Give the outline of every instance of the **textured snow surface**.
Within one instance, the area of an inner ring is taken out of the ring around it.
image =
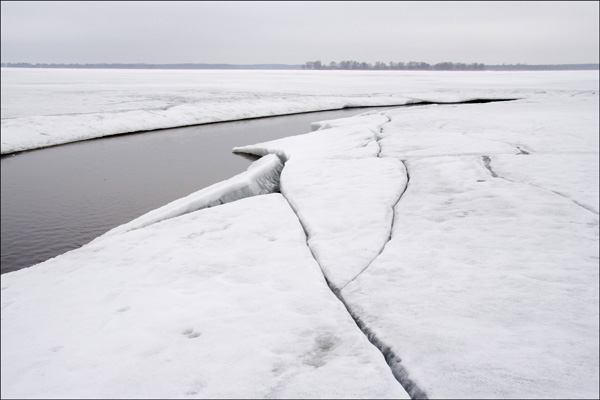
[[[279,191],[280,176],[283,165],[276,155],[270,155],[253,162],[246,171],[227,180],[214,184],[145,214],[127,223],[116,227],[94,240],[97,241],[132,230],[141,228],[157,222],[198,210],[238,200],[242,198],[271,193]]]
[[[322,274],[306,245],[306,239],[295,215],[281,195],[271,193],[192,213],[88,245],[27,269],[2,275],[2,398],[41,397],[76,398],[259,398],[272,397],[295,398],[409,398],[393,377],[382,355],[371,345],[327,286]]]

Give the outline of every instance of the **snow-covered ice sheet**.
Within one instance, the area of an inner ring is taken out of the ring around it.
[[[547,95],[548,91],[568,91],[585,94],[598,88],[597,72],[593,71],[527,72],[513,72],[349,71],[248,71],[206,70],[99,70],[2,68],[1,154],[116,134],[212,122],[350,107],[412,104],[421,101],[454,102],[485,98],[528,98]]]
[[[417,387],[433,398],[594,398],[599,394],[599,308],[598,261],[599,226],[597,206],[598,184],[598,95],[551,94],[546,97],[502,103],[414,108],[385,112],[392,120],[382,128],[380,156],[403,159],[411,180],[396,207],[391,238],[380,255],[363,273],[340,292],[354,316],[360,319],[374,336],[394,352]]]
[[[493,177],[481,157],[432,157],[406,161],[411,180],[396,209],[391,241],[368,269],[342,291],[342,295],[351,308],[379,338],[398,354],[410,377],[432,398],[590,398],[598,395],[598,216],[574,204],[569,200],[525,183],[516,183]]]
[[[365,125],[369,127],[375,127],[379,128],[389,122],[389,118],[379,112],[367,112],[348,118],[342,118],[331,120],[319,121],[311,123],[311,130],[313,131],[341,127],[354,127],[362,125]]]
[[[279,193],[245,199],[181,216],[82,247],[30,268],[2,275],[2,350],[1,354],[2,398],[357,398],[408,398],[407,394],[393,377],[382,355],[371,345],[327,286],[322,274],[306,245],[304,232],[289,205]]]
[[[400,158],[451,155],[484,154],[559,153],[597,153],[599,145],[599,124],[598,117],[599,101],[598,92],[590,91],[584,94],[570,93],[553,93],[521,100],[480,104],[449,105],[400,108],[385,113],[393,120],[385,125],[381,135],[382,157],[393,157]]]
[[[199,102],[230,104],[234,101],[271,98],[276,102],[316,95],[321,99],[370,93],[373,99],[395,93],[410,99],[466,100],[470,98],[513,97],[521,100],[499,103],[405,108],[355,119],[316,122],[313,133],[235,149],[259,155],[275,154],[286,162],[281,175],[281,189],[296,214],[279,194],[254,197],[180,216],[97,242],[25,270],[2,275],[2,397],[35,396],[34,391],[88,397],[107,387],[107,396],[236,397],[238,388],[251,397],[361,397],[406,396],[390,378],[390,371],[365,343],[342,305],[335,302],[306,245],[299,219],[308,233],[335,239],[320,248],[309,236],[311,250],[327,275],[326,260],[342,259],[345,252],[363,260],[364,269],[342,277],[332,286],[369,337],[397,359],[415,389],[433,398],[597,398],[599,394],[599,359],[598,82],[598,72],[498,73],[274,73],[245,75],[245,79],[218,82]],[[371,242],[368,249],[356,245],[362,230]],[[189,95],[205,85],[191,80]],[[382,250],[375,238],[391,237]],[[191,352],[189,343],[207,343]],[[167,86],[165,94],[180,91]]]
[[[389,238],[393,215],[393,207],[403,193],[407,180],[405,168],[400,161],[393,159],[382,159],[376,158],[292,160],[286,163],[281,179],[281,191],[296,212],[307,233],[309,245],[331,286],[336,290],[341,288],[361,273],[380,252]]]
[[[533,154],[525,156],[519,155],[496,155],[490,157],[490,164],[497,175],[508,180],[527,183],[548,190],[572,200],[575,203],[589,210],[598,214],[600,201],[598,187],[600,166],[598,152],[572,154]]]
[[[248,197],[276,192],[279,188],[280,176],[283,165],[276,155],[268,155],[252,163],[246,171],[231,178],[220,182],[181,198],[149,212],[129,222],[116,227],[93,241],[97,241],[129,231],[141,228],[163,220],[172,218],[205,208],[222,204]]]
[[[371,337],[397,356],[406,375],[404,383],[432,397],[482,398],[597,397],[599,365],[598,210],[598,92],[552,92],[513,102],[408,108],[384,112],[390,122],[378,125],[379,158],[405,160],[411,182],[396,206],[392,236],[380,255],[344,287],[338,277],[331,279],[330,260],[343,260],[344,249],[359,260],[366,250],[343,236],[357,230],[351,213],[346,213],[348,230],[329,223],[350,206],[356,186],[352,156],[335,161],[349,162],[334,180],[341,190],[328,190],[324,160],[341,148],[344,155],[352,153],[351,147],[360,145],[349,136],[362,125],[356,118],[314,123],[315,133],[247,147],[259,152],[281,154],[290,159],[282,174],[282,192],[294,208],[310,237],[314,231],[340,239],[321,247],[309,239],[309,245],[330,281]],[[380,230],[385,225],[371,212],[359,225]],[[338,192],[349,195],[330,202]],[[371,154],[362,160],[376,161]]]
[[[411,180],[396,207],[391,238],[380,255],[345,286],[339,276],[331,280],[329,262],[337,259],[344,265],[344,249],[358,259],[367,252],[353,241],[341,239],[356,229],[352,213],[346,213],[348,230],[329,223],[350,207],[358,165],[353,169],[352,147],[361,145],[349,135],[367,127],[354,119],[318,122],[314,133],[246,147],[261,154],[274,153],[290,159],[282,173],[282,191],[295,210],[308,233],[310,247],[333,286],[372,339],[391,351],[402,366],[400,381],[413,390],[435,398],[526,398],[597,397],[599,381],[598,194],[598,91],[568,92],[555,91],[512,102],[407,108],[384,112],[390,121],[378,126],[379,158],[404,160]],[[323,159],[340,149],[344,157],[338,162],[349,162],[334,180],[341,190],[328,190]],[[310,240],[316,226],[321,234],[339,238],[321,247]],[[359,224],[377,230],[385,226],[373,212]],[[349,195],[330,202],[338,191]],[[378,161],[373,155],[362,154],[363,160]],[[284,190],[295,185],[293,192]]]
[[[235,151],[258,155],[276,154],[286,161],[281,177],[281,191],[296,212],[308,236],[308,243],[332,288],[339,290],[363,271],[380,252],[389,238],[393,214],[393,208],[406,186],[407,178],[404,166],[399,160],[378,158],[379,146],[377,140],[381,127],[390,120],[382,114],[367,114],[349,118],[317,123],[318,131],[258,144],[234,148]]]
[[[335,127],[331,128],[252,145],[234,147],[233,151],[261,156],[269,154],[276,154],[284,161],[291,159],[297,160],[302,159],[328,158],[351,159],[376,157],[381,150],[377,141],[381,126],[389,119],[380,117],[374,120],[370,118],[365,120],[355,119],[361,122],[356,125]]]

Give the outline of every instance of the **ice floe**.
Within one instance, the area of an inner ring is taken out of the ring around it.
[[[399,160],[377,158],[380,150],[377,140],[381,127],[390,120],[382,114],[368,114],[314,124],[321,129],[311,133],[233,149],[257,155],[276,154],[287,161],[281,177],[281,192],[294,208],[308,236],[308,243],[333,289],[339,290],[358,275],[378,255],[389,238],[393,214],[392,208],[400,197],[406,186],[407,178],[404,166]]]
[[[396,208],[392,234],[381,255],[363,272],[340,293],[352,313],[367,326],[371,334],[397,354],[411,381],[432,398],[594,397],[598,395],[599,288],[598,283],[598,95],[578,98],[567,94],[529,101],[399,110],[386,113],[392,121],[383,127],[380,157],[403,158],[411,181]]]
[[[362,272],[381,251],[389,239],[393,215],[393,208],[405,189],[407,181],[404,165],[396,159],[359,158],[357,159],[317,159],[296,161],[292,160],[286,163],[281,179],[281,191],[296,212],[307,233],[309,245],[331,286],[335,289],[340,289]]]
[[[492,177],[480,157],[425,157],[406,162],[411,181],[396,209],[391,241],[372,265],[342,291],[343,298],[362,321],[399,356],[410,377],[431,398],[516,398],[594,397],[598,392],[598,216],[561,197],[530,185]]]
[[[306,238],[296,217],[281,195],[273,194],[250,198],[181,216],[82,247],[33,267],[2,275],[2,398],[307,398],[408,398],[407,394],[393,377],[382,355],[367,340],[329,289],[305,242]]]

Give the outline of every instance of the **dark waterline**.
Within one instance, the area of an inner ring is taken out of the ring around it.
[[[242,172],[250,165],[254,158],[233,154],[231,148],[309,132],[311,122],[352,116],[368,111],[364,109],[340,110],[194,126],[133,134],[74,143],[1,157],[1,274],[33,265],[83,245],[109,230],[167,203]]]

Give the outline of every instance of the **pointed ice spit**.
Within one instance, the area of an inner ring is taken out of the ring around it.
[[[283,165],[275,155],[269,155],[256,161],[244,172],[224,181],[219,182],[149,212],[127,223],[114,228],[93,241],[94,242],[129,231],[141,228],[163,220],[168,219],[194,211],[230,202],[247,197],[275,192],[279,190],[279,178]]]

